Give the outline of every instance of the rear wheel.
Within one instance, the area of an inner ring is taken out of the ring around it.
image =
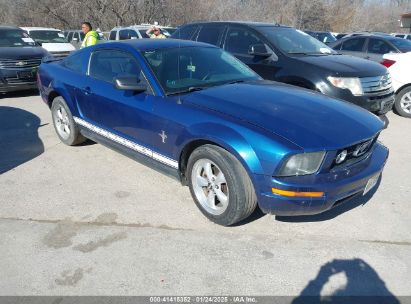
[[[396,96],[395,104],[394,105],[395,109],[399,115],[406,117],[411,118],[411,86],[410,86],[401,90]]]
[[[191,155],[188,162],[187,171],[187,175],[191,194],[196,204],[203,214],[212,221],[218,224],[226,226],[234,224],[248,217],[253,212],[256,207],[257,202],[254,188],[248,174],[240,162],[231,154],[225,150],[217,146],[209,145],[205,145],[196,149]]]
[[[53,122],[54,127],[57,134],[62,142],[70,146],[79,144],[85,141],[87,139],[81,135],[78,127],[74,120],[72,115],[64,99],[60,95],[53,100],[51,109]]]

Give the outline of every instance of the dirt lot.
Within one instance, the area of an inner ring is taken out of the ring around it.
[[[235,227],[226,228],[215,225],[204,218],[191,199],[188,188],[101,145],[92,143],[76,147],[69,147],[61,144],[54,132],[49,111],[37,95],[4,95],[0,100],[0,285],[0,295],[191,295],[195,294],[258,295],[383,295],[392,296],[411,295],[411,161],[411,120],[389,113],[390,125],[380,138],[390,149],[390,157],[376,193],[348,203],[322,215],[296,218],[282,218],[256,213],[251,220]]]

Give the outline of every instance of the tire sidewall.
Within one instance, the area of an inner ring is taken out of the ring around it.
[[[73,145],[75,142],[77,138],[79,131],[79,130],[74,120],[71,112],[65,101],[61,96],[54,98],[51,109],[53,125],[56,132],[60,140],[67,145]],[[55,121],[55,117],[58,106],[62,106],[65,110],[67,114],[71,132],[70,133],[69,137],[66,139],[63,138],[58,131],[57,128]]]
[[[411,92],[411,86],[408,86],[400,91],[396,96],[395,101],[395,109],[398,114],[404,117],[406,117],[411,118],[411,114],[407,113],[402,109],[400,104],[402,99],[404,95],[410,92]]]
[[[187,169],[187,177],[190,191],[196,205],[205,216],[215,223],[226,226],[230,225],[234,222],[239,210],[241,207],[241,200],[245,198],[244,188],[241,186],[242,182],[242,179],[238,177],[240,173],[235,169],[235,165],[231,164],[231,161],[225,157],[225,155],[221,154],[215,149],[205,146],[203,146],[195,150],[189,158]],[[214,163],[220,168],[224,175],[226,180],[229,193],[227,209],[220,215],[214,215],[205,210],[201,204],[197,199],[192,184],[192,173],[194,165],[199,159],[208,159]]]

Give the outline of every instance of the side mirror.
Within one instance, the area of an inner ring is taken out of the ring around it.
[[[114,85],[116,89],[121,90],[128,90],[140,93],[141,92],[143,92],[147,90],[147,86],[134,76],[135,77],[118,77],[114,79]]]
[[[248,52],[249,56],[250,55],[265,57],[270,57],[272,54],[272,52],[268,51],[265,45],[263,44],[253,44],[255,45],[250,45]]]

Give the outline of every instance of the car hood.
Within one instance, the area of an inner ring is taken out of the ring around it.
[[[381,76],[387,73],[386,68],[380,64],[364,59],[346,55],[321,55],[319,56],[308,56],[294,57],[294,58],[303,62],[329,71],[329,75],[345,77],[370,77]]]
[[[43,43],[42,46],[45,49],[50,52],[67,52],[74,51],[75,49],[75,48],[72,44],[68,43]]]
[[[47,51],[41,47],[0,47],[0,58],[15,59],[27,59],[32,57],[36,58],[41,57],[47,55]]]
[[[306,150],[333,150],[345,147],[375,136],[383,127],[383,123],[378,117],[359,107],[342,101],[333,99],[314,92],[287,85],[269,81],[255,81],[244,83],[219,86],[188,94],[182,98],[184,103],[205,108],[229,115],[246,122],[260,127],[286,139]]]

